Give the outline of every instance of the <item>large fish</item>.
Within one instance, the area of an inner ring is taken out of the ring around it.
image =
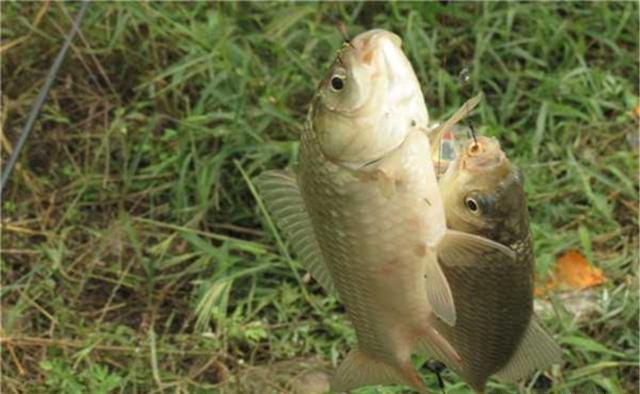
[[[301,137],[300,160],[297,174],[280,171],[266,172],[258,178],[257,185],[270,211],[307,269],[328,290],[335,290],[355,328],[358,344],[341,363],[331,381],[332,391],[345,391],[367,385],[400,383],[427,392],[411,361],[410,354],[419,351],[459,361],[459,355],[433,326],[429,316],[436,314],[447,326],[455,324],[456,314],[453,298],[440,263],[453,266],[477,263],[477,259],[513,258],[513,254],[508,248],[480,237],[447,230],[443,206],[430,156],[430,146],[424,128],[428,123],[428,114],[422,93],[413,69],[401,48],[401,39],[394,34],[380,29],[360,34],[343,46],[325,79],[320,84]]]
[[[497,140],[485,137],[479,137],[463,145],[458,155],[439,182],[449,228],[486,237],[509,247],[516,253],[516,259],[505,258],[489,262],[485,260],[466,266],[443,264],[443,269],[452,290],[457,316],[455,327],[450,327],[434,316],[431,323],[458,352],[461,361],[446,360],[447,365],[456,372],[477,392],[482,393],[489,377],[495,375],[499,380],[510,382],[523,378],[536,369],[542,369],[561,361],[561,349],[533,315],[533,290],[534,256],[522,175],[518,168],[508,161]]]

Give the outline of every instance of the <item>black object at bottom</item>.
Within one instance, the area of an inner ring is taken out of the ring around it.
[[[441,376],[441,374],[446,368],[446,367],[442,362],[435,360],[429,360],[426,364],[426,368],[431,372],[435,374],[437,378],[440,389],[444,391],[444,382]]]

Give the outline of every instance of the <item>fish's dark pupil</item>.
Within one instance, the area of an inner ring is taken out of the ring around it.
[[[342,78],[337,76],[333,76],[331,80],[331,85],[333,89],[338,91],[343,89],[344,85],[344,82]]]
[[[471,199],[467,199],[466,202],[467,207],[472,211],[474,212],[478,210],[478,206],[475,200]]]

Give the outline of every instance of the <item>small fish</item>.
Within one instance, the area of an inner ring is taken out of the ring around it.
[[[421,89],[412,67],[401,48],[401,40],[397,35],[383,30],[372,30],[358,35],[341,49],[327,76],[319,85],[301,139],[299,167],[296,174],[285,171],[268,171],[257,178],[256,184],[269,210],[298,256],[314,278],[329,291],[336,290],[356,331],[358,344],[341,363],[331,381],[331,390],[340,392],[375,384],[404,384],[422,392],[428,392],[411,361],[411,353],[425,353],[459,360],[460,356],[433,326],[429,318],[436,314],[446,327],[456,323],[456,307],[440,264],[451,266],[477,264],[477,258],[515,258],[513,252],[500,244],[476,236],[448,230],[432,161],[428,154],[431,150],[425,128],[429,119]]]
[[[561,361],[561,349],[533,315],[533,290],[534,258],[532,240],[529,227],[529,218],[523,186],[523,177],[518,168],[509,162],[497,140],[481,136],[464,144],[459,154],[439,182],[449,228],[486,237],[507,246],[516,253],[516,259],[500,259],[490,262],[483,260],[471,265],[459,266],[442,265],[452,291],[457,313],[456,327],[450,327],[434,316],[431,323],[458,352],[462,361],[442,360],[477,392],[482,393],[489,377],[494,375],[501,381],[512,382],[524,377],[536,369],[542,369]]]

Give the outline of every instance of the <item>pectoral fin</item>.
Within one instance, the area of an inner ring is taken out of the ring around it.
[[[515,253],[507,247],[501,244],[483,237],[453,230],[447,230],[445,236],[438,246],[438,259],[440,263],[449,266],[464,266],[475,265],[485,263],[490,263],[491,261],[504,262],[504,258],[515,259]]]
[[[432,307],[435,314],[442,320],[450,326],[454,326],[456,321],[456,315],[455,306],[452,293],[446,277],[438,261],[433,259],[426,263],[426,269],[425,274],[427,298]]]
[[[501,370],[496,373],[496,377],[503,382],[514,382],[527,376],[535,370],[547,368],[553,364],[559,364],[562,360],[562,351],[560,347],[539,322],[537,318],[533,316],[525,333],[523,339],[515,353],[507,364]]]
[[[460,121],[479,104],[482,97],[482,92],[463,104],[464,105],[446,121],[442,124],[430,132],[429,136],[432,152],[432,157],[436,157],[437,154],[440,148],[440,141],[445,132],[449,130]]]
[[[300,258],[303,265],[327,292],[336,294],[334,284],[324,260],[312,226],[310,218],[305,208],[303,199],[294,174],[289,171],[268,171],[261,174],[256,180],[257,187],[276,223],[292,246],[294,252]]]
[[[450,266],[482,264],[486,262],[499,261],[504,262],[504,257],[515,259],[515,255],[513,251],[503,245],[482,237],[452,230],[448,230],[437,248],[437,261],[429,261],[426,267],[427,297],[436,315],[450,326],[455,326],[456,316],[455,306],[451,290],[441,265]]]
[[[357,349],[353,349],[347,356],[338,368],[331,381],[331,388],[332,392],[347,392],[353,389],[365,386],[381,384],[404,384],[413,388],[424,394],[430,393],[425,387],[412,364],[409,361],[404,368],[400,369],[394,367],[385,362],[376,359]]]
[[[392,198],[396,191],[395,179],[392,176],[381,170],[379,170],[377,177],[379,186],[383,195],[387,198]]]

